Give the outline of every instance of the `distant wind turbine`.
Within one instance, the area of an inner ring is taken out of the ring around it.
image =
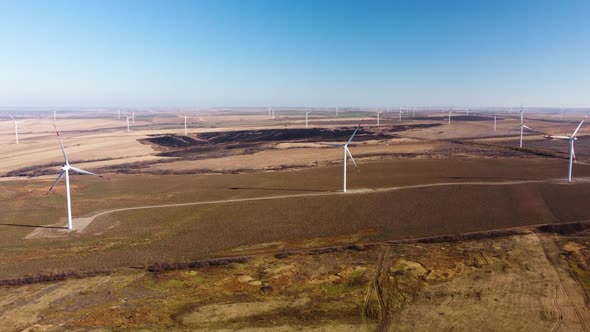
[[[134,119],[135,120],[134,112],[132,112],[132,121],[133,125],[135,123]]]
[[[380,113],[382,112],[378,111],[377,112],[377,126],[380,126]]]
[[[130,130],[130,117],[126,114],[128,113],[124,113],[125,117],[126,117],[127,131],[129,134]]]
[[[14,127],[15,137],[16,144],[19,144],[18,130],[18,126],[17,121],[11,114],[10,116],[14,123]]]
[[[184,118],[184,135],[187,136],[187,117],[185,113]]]
[[[451,124],[451,120],[452,110],[453,109],[449,108],[448,113],[448,122],[449,126]]]
[[[520,141],[519,148],[522,148],[523,146],[523,133],[525,128],[527,129],[532,130],[531,128],[525,125],[524,124],[524,112],[521,104],[520,113]]]
[[[308,116],[310,112],[305,112],[305,127],[308,128]]]
[[[555,136],[551,135],[545,136],[548,138],[565,139],[569,140],[570,146],[569,166],[568,169],[568,182],[571,182],[573,162],[575,162],[576,158],[574,148],[574,143],[577,139],[577,137],[575,137],[584,121],[583,119],[571,136]]]
[[[73,167],[69,163],[68,157],[56,127],[56,132],[60,145],[64,158],[64,165],[59,173],[57,178],[50,188],[47,194],[49,194],[65,173],[66,183],[66,196],[67,202],[68,224],[68,229],[73,229],[72,220],[71,203],[70,190],[69,171],[71,170],[77,173],[88,175],[92,175],[97,176],[103,178],[103,176],[87,171]]]
[[[118,108],[118,114],[117,112],[118,116],[117,114],[117,119],[120,120],[120,111]]]
[[[493,128],[495,133],[496,132],[497,124],[497,115],[498,114],[494,113],[494,123]]]
[[[402,120],[402,115],[405,113],[402,111],[402,107],[400,107],[399,110],[399,122],[403,121]]]

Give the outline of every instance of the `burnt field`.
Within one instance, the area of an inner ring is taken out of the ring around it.
[[[569,159],[569,141],[561,139],[546,139],[526,139],[523,143],[522,151],[525,153],[534,154],[540,156],[563,159]],[[575,143],[575,152],[578,162],[590,162],[590,140],[588,140],[589,136],[580,136],[578,140]],[[491,142],[480,143],[486,146],[516,149],[518,148],[518,142],[516,138],[512,140]]]
[[[480,115],[457,115],[453,113],[451,116],[451,121],[463,121],[467,122],[472,121],[488,121],[493,120],[493,115],[486,116]],[[443,122],[448,121],[448,113],[447,115],[433,116],[418,116],[411,118],[412,120],[429,121],[441,121]],[[505,120],[503,117],[498,116],[497,121]]]
[[[345,141],[350,137],[356,128],[352,127],[350,128],[338,128],[332,129],[316,128],[278,129],[244,130],[200,133],[193,136],[165,135],[146,138],[145,141],[164,148],[184,148],[201,145],[222,144],[256,143],[277,142],[294,142]],[[361,127],[357,133],[355,140],[362,141],[372,139],[383,139],[392,138],[393,136],[374,132],[365,128]],[[412,128],[406,126],[401,130],[407,130]]]

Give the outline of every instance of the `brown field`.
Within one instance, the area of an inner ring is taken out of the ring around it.
[[[576,147],[579,162],[574,167],[574,183],[567,184],[567,142],[543,139],[542,133],[561,134],[575,129],[577,117],[559,121],[550,115],[527,115],[526,124],[538,131],[526,133],[524,150],[518,150],[518,121],[513,114],[498,118],[498,131],[493,133],[491,117],[455,115],[450,126],[442,115],[434,113],[399,121],[395,113],[382,115],[382,125],[376,128],[372,113],[350,112],[335,120],[329,112],[314,113],[307,130],[298,111],[284,111],[273,121],[260,114],[212,110],[191,114],[189,135],[182,136],[182,118],[172,113],[137,112],[132,133],[125,133],[125,123],[101,113],[94,116],[62,115],[57,122],[73,165],[105,174],[110,180],[72,175],[73,214],[79,230],[65,233],[65,190],[62,182],[51,195],[45,195],[62,160],[50,119],[28,118],[20,121],[21,145],[12,144],[11,122],[0,121],[0,270],[0,320],[8,330],[89,329],[94,327],[203,330],[242,329],[284,331],[297,330],[470,330],[493,325],[495,330],[585,330],[590,327],[587,290],[590,239],[585,231],[558,235],[532,226],[583,223],[590,218],[585,200],[590,193],[590,146],[583,135],[589,131],[583,126]],[[318,144],[344,142],[361,119],[365,124],[350,148],[361,170],[357,173],[349,162],[348,194],[341,194],[342,150]],[[461,241],[434,243],[391,242],[451,235]],[[501,237],[466,240],[462,233],[501,231]],[[535,315],[533,320],[518,319],[525,315]],[[207,258],[209,263],[194,263]]]

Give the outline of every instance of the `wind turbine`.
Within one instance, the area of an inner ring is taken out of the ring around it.
[[[448,113],[448,123],[450,126],[451,122],[451,118],[452,110],[453,109],[449,108]]]
[[[403,113],[401,106],[399,109],[399,120],[401,123],[402,119],[402,114],[404,114],[404,111]]]
[[[571,182],[572,174],[572,168],[573,164],[576,160],[574,149],[574,143],[576,139],[577,141],[577,137],[575,137],[581,126],[584,122],[584,120],[582,120],[572,135],[568,136],[558,136],[548,135],[546,136],[547,138],[568,139],[570,143],[570,155],[569,159],[568,178],[568,182]]]
[[[531,128],[525,125],[524,124],[524,112],[522,107],[521,105],[520,114],[520,143],[519,148],[522,148],[523,144],[523,132],[525,128],[531,130],[532,130]]]
[[[339,108],[337,105],[336,110],[336,117],[340,116],[339,115]]]
[[[305,112],[305,125],[307,129],[308,127],[308,114],[311,112]]]
[[[126,114],[128,113],[124,113],[124,114],[126,118],[127,130],[128,134],[130,131],[130,120],[129,122],[130,117]]]
[[[358,173],[359,170],[357,165],[349,149],[348,150],[348,146],[351,142],[359,129],[361,125],[360,122],[359,124],[349,139],[345,144],[339,145],[335,145],[343,148],[343,192],[347,192],[347,187],[346,183],[347,177],[347,157],[351,157],[350,158],[354,165]]]
[[[132,123],[134,124],[135,123],[134,118],[135,120],[134,112],[132,112]]]
[[[184,135],[187,136],[187,117],[185,113],[184,118]]]
[[[18,126],[17,121],[11,114],[10,117],[13,120],[14,124],[15,138],[16,144],[19,144],[18,131]]]
[[[378,111],[377,112],[377,126],[380,126],[380,113],[382,112]]]
[[[54,109],[53,114],[54,122],[55,124],[56,118],[56,112]]]
[[[117,119],[120,120],[120,111],[118,108],[118,112]]]
[[[56,127],[56,132],[63,154],[65,163],[59,173],[57,178],[48,191],[47,194],[49,194],[65,173],[66,183],[66,195],[67,201],[68,223],[68,230],[73,228],[72,222],[71,203],[70,190],[69,171],[71,170],[77,173],[88,175],[92,175],[104,178],[103,176],[87,171],[73,167],[69,163],[68,157],[60,137],[59,133]]]
[[[495,133],[496,132],[497,122],[497,115],[498,114],[494,113],[494,123],[493,128]]]

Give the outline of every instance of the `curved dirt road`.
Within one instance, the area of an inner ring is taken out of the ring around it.
[[[486,181],[464,182],[448,182],[412,185],[400,186],[372,189],[351,189],[347,193],[330,191],[324,192],[281,195],[247,198],[241,198],[220,200],[167,204],[139,206],[113,209],[100,212],[92,216],[83,218],[76,218],[78,226],[75,223],[73,231],[80,232],[96,219],[101,216],[113,213],[126,211],[148,209],[168,208],[188,206],[231,203],[242,202],[270,200],[287,198],[304,197],[341,195],[361,194],[384,192],[402,190],[443,186],[465,186],[476,185],[497,186],[536,183],[555,183],[568,184],[562,179],[550,179],[546,180],[524,180],[502,181]],[[590,178],[577,178],[575,183],[586,183],[590,182]]]

